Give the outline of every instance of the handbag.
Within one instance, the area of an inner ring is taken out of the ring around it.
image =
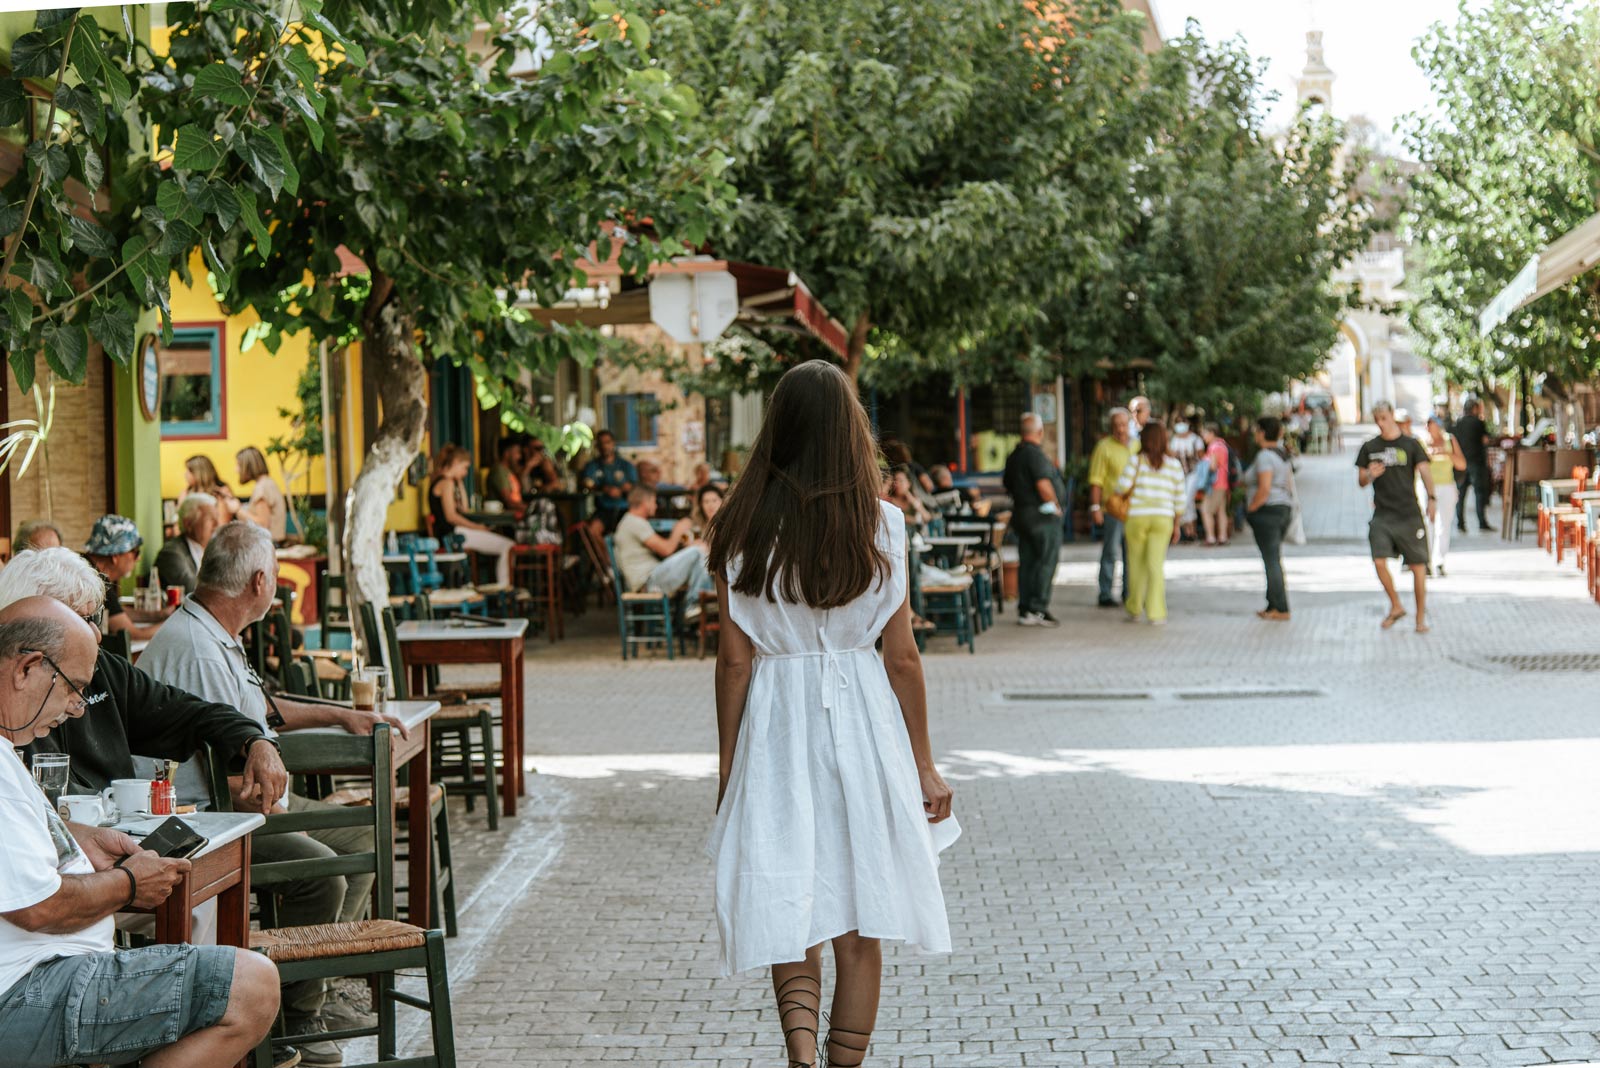
[[[1130,512],[1133,494],[1136,488],[1142,457],[1135,457],[1135,470],[1134,477],[1127,492],[1122,494],[1113,493],[1105,500],[1105,511],[1110,517],[1120,522],[1126,522]]]
[[[1285,456],[1288,467],[1288,487],[1291,500],[1291,510],[1289,522],[1285,537],[1290,544],[1297,546],[1305,546],[1307,539],[1303,522],[1301,505],[1292,460]]]

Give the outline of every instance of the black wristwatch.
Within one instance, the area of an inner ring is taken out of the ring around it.
[[[272,737],[263,734],[249,741],[244,748],[244,756],[248,758],[251,747],[260,742],[265,742],[273,746],[279,753],[281,758],[281,745]]]

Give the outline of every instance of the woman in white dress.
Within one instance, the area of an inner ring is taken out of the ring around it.
[[[709,568],[717,578],[722,624],[716,679],[720,758],[718,811],[708,845],[716,870],[716,906],[725,974],[770,966],[790,1068],[814,1068],[824,1045],[827,1064],[843,1068],[862,1065],[876,1020],[882,971],[881,939],[903,940],[929,952],[949,952],[950,936],[938,874],[938,853],[959,835],[948,788],[934,764],[927,728],[924,684],[908,598],[905,521],[898,509],[877,499],[881,478],[870,425],[848,378],[830,362],[812,361],[790,369],[776,388],[746,466],[709,528]],[[819,1041],[822,945],[833,943],[836,981],[826,1041]]]

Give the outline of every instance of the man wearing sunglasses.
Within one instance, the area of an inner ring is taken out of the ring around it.
[[[277,1015],[278,989],[275,965],[258,954],[233,948],[168,945],[114,951],[115,913],[131,906],[149,908],[165,900],[190,866],[187,860],[163,859],[119,832],[65,823],[53,810],[12,747],[40,737],[65,720],[82,714],[97,655],[97,634],[58,600],[38,596],[25,598],[0,611],[0,734],[8,744],[0,744],[0,861],[0,1049],[6,1066],[41,1068],[75,1064],[141,1062],[154,1068],[192,1068],[236,1062],[261,1040]]]

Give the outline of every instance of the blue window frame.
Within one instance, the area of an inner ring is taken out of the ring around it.
[[[604,399],[605,427],[613,433],[619,446],[627,447],[654,446],[657,441],[657,415],[660,407],[654,394],[645,393],[607,395]]]
[[[174,327],[172,344],[158,347],[157,357],[161,380],[160,423],[163,438],[190,439],[218,439],[227,437],[225,375],[222,357],[224,324],[217,323]]]

